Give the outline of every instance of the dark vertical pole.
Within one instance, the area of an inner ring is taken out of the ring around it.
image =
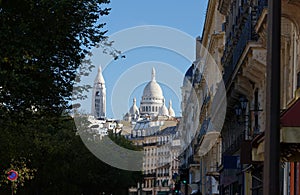
[[[267,37],[268,35],[267,50],[267,75],[266,86],[267,90],[266,99],[266,121],[265,140],[264,163],[264,183],[263,187],[264,195],[275,195],[280,194],[280,177],[279,179],[280,163],[280,119],[280,46],[281,24],[281,0],[268,0],[268,30]]]

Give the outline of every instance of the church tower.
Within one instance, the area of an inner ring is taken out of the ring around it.
[[[92,98],[92,114],[95,118],[99,119],[100,118],[105,118],[106,116],[106,91],[105,82],[102,73],[101,67],[99,65],[98,72],[98,73],[94,81],[93,91]]]

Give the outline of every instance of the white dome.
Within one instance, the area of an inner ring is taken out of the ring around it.
[[[139,114],[139,110],[137,106],[136,105],[136,98],[133,99],[133,104],[131,108],[130,107],[130,111],[129,111],[131,115],[137,114],[138,115]]]
[[[144,89],[143,94],[143,98],[150,98],[148,97],[163,99],[163,94],[162,90],[160,86],[156,81],[155,74],[156,76],[155,70],[153,67],[152,72],[152,80],[148,83]]]
[[[175,113],[172,107],[172,102],[170,99],[169,104],[169,109],[168,107],[169,115],[169,116],[174,117],[175,117]]]
[[[150,82],[148,83],[144,89],[143,96],[143,98],[150,98],[148,97],[163,99],[163,93],[158,83],[156,82],[155,77],[155,70],[156,69],[152,68],[152,78]]]
[[[161,98],[159,99],[163,98],[163,93],[161,88],[157,82],[152,80],[152,81],[149,82],[144,89],[143,93],[143,97],[145,98],[148,97]]]
[[[139,110],[141,115],[145,115],[156,116],[159,114],[160,107],[162,106],[164,97],[163,98],[163,93],[161,88],[155,79],[155,70],[153,67],[152,72],[152,78],[150,82],[146,85],[144,89],[143,94],[140,105],[140,109]]]
[[[160,116],[169,116],[169,112],[166,106],[165,107],[165,102],[163,99],[163,104],[160,108],[159,113]]]

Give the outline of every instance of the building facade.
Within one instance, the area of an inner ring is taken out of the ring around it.
[[[226,42],[222,59],[222,64],[224,68],[224,81],[226,85],[228,100],[228,106],[226,118],[226,122],[222,131],[223,145],[223,163],[219,171],[221,175],[221,189],[222,194],[262,194],[263,190],[262,179],[263,173],[264,151],[264,133],[266,126],[266,115],[265,111],[266,107],[267,89],[266,83],[267,41],[267,16],[268,12],[266,0],[258,1],[220,1],[219,11],[226,17],[225,28]],[[295,10],[299,9],[299,2],[295,1],[286,1],[282,0],[281,32],[281,94],[280,98],[281,102],[280,106],[281,110],[281,159],[282,163],[281,194],[295,194],[299,193],[299,173],[297,168],[300,164],[290,161],[299,161],[299,144],[298,133],[299,124],[295,123],[287,122],[287,118],[291,120],[294,118],[299,107],[296,106],[298,85],[297,84],[299,68],[299,31],[298,27],[299,15]],[[236,180],[233,179],[236,175],[240,176]],[[234,163],[237,166],[229,166]],[[292,130],[289,126],[293,126]]]
[[[184,84],[182,88],[183,97],[182,104],[183,116],[178,130],[186,134],[183,139],[186,149],[181,155],[181,171],[189,173],[189,189],[196,185],[203,194],[228,194],[232,195],[239,194],[263,194],[264,145],[266,122],[267,88],[266,84],[267,62],[267,30],[268,0],[209,0],[204,30],[201,39],[198,39],[211,55],[221,71],[225,87],[226,101],[226,110],[225,119],[220,132],[216,131],[216,127],[209,125],[214,115],[211,108],[213,107],[212,88],[209,84],[209,78],[205,78],[205,69],[210,64],[202,53],[206,50],[198,48],[196,61],[187,72]],[[295,10],[299,10],[300,2],[296,0],[282,0],[281,33],[281,47],[280,110],[280,156],[282,166],[281,170],[280,183],[281,194],[300,194],[300,172],[299,168],[300,154],[300,125],[299,121],[300,105],[299,101],[300,83],[300,49],[299,38],[300,14]],[[209,140],[215,140],[213,145]],[[216,91],[220,89],[217,84]],[[199,65],[204,64],[203,68]]]
[[[183,116],[181,122],[180,131],[182,132],[185,145],[185,151],[180,155],[181,163],[181,174],[187,173],[189,177],[188,185],[184,186],[181,191],[189,193],[199,191],[203,194],[219,194],[219,174],[217,171],[218,167],[221,163],[221,148],[222,144],[221,133],[221,126],[218,121],[222,121],[222,117],[225,113],[226,98],[222,98],[222,92],[224,92],[224,84],[222,87],[222,73],[223,69],[221,65],[221,59],[224,46],[224,39],[225,35],[222,26],[226,18],[217,10],[218,6],[218,0],[211,0],[208,4],[207,13],[205,21],[205,27],[201,38],[196,38],[196,59],[190,68],[186,73],[182,89],[182,108]]]
[[[143,181],[141,181],[135,186],[129,189],[129,194],[172,194],[172,192],[174,185],[173,175],[178,173],[178,164],[179,166],[178,158],[180,147],[180,142],[178,138],[178,129],[177,124],[179,119],[175,117],[175,113],[173,109],[171,99],[169,102],[169,107],[166,106],[162,90],[159,84],[156,80],[156,72],[153,67],[151,75],[151,79],[144,88],[139,107],[137,105],[136,98],[133,99],[133,103],[128,112],[123,119],[126,121],[131,123],[133,127],[130,136],[127,138],[135,144],[142,147],[144,152],[143,161]]]
[[[139,120],[141,121],[137,121],[135,127],[133,128],[131,137],[129,138],[133,143],[142,147],[144,152],[143,161],[143,180],[135,187],[129,189],[130,194],[149,194],[153,195],[160,194],[172,194],[172,190],[174,186],[174,181],[172,177],[175,173],[178,173],[178,165],[179,167],[178,157],[180,149],[180,143],[178,137],[177,125],[178,121],[177,120],[169,121]]]

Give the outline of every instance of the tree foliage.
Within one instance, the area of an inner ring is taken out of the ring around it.
[[[0,6],[0,46],[1,50],[0,55],[0,102],[2,110],[13,114],[18,113],[19,116],[22,112],[26,116],[33,110],[38,111],[34,113],[61,114],[68,106],[68,101],[71,97],[72,89],[78,69],[89,52],[91,48],[99,44],[102,40],[106,40],[105,32],[103,28],[105,24],[98,22],[100,17],[108,14],[110,9],[101,5],[109,3],[109,0],[62,0],[58,1],[42,0],[2,0]]]
[[[36,120],[34,124],[24,126],[17,132],[23,134],[22,137],[11,134],[7,134],[5,138],[0,135],[0,139],[7,140],[11,140],[14,144],[10,147],[14,151],[0,151],[1,168],[5,170],[12,168],[12,165],[19,164],[15,161],[4,163],[15,156],[22,156],[26,159],[30,159],[25,166],[18,167],[28,170],[36,170],[29,180],[24,181],[23,185],[18,187],[18,194],[86,194],[98,194],[102,192],[116,194],[126,194],[128,187],[133,186],[140,180],[141,173],[121,170],[112,167],[104,163],[97,158],[86,148],[79,135],[76,135],[76,129],[73,118],[66,116],[59,119],[48,119],[55,122],[50,122],[44,119]],[[122,136],[111,135],[112,140],[123,147],[131,149],[138,149]],[[7,182],[3,182],[1,186],[1,194],[10,194],[11,183]],[[0,141],[0,147],[4,149],[5,145]]]
[[[107,192],[121,195],[129,185],[133,185],[140,174],[115,169],[105,164],[90,153],[76,134],[75,125],[73,119],[65,114],[69,108],[69,102],[72,98],[73,85],[76,81],[76,74],[87,76],[93,66],[89,62],[86,58],[89,54],[90,50],[97,45],[104,45],[107,40],[106,32],[103,28],[105,24],[98,21],[101,17],[109,14],[110,9],[106,7],[110,0],[61,0],[57,1],[45,0],[0,0],[0,114],[0,170],[7,170],[15,167],[25,178],[17,189],[18,194],[97,194],[101,192]],[[0,194],[11,194],[9,182],[1,182]],[[88,86],[79,86],[79,91],[86,90]],[[1,179],[3,178],[5,173],[1,173]],[[84,62],[87,66],[81,66]],[[131,144],[123,142],[121,144]]]

